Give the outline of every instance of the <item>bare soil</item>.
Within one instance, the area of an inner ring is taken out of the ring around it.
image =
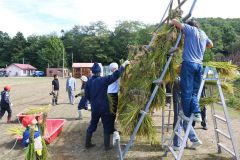
[[[57,160],[114,160],[118,159],[117,150],[113,149],[108,152],[104,151],[103,142],[103,134],[102,125],[100,122],[97,130],[94,134],[92,140],[97,146],[87,151],[84,146],[85,137],[85,133],[90,121],[90,111],[84,111],[84,116],[83,120],[74,120],[77,116],[77,105],[80,99],[76,99],[75,105],[69,105],[67,95],[65,88],[66,79],[59,78],[60,82],[60,92],[59,101],[60,105],[52,106],[48,116],[50,118],[54,118],[67,119],[63,129],[63,132],[48,146],[52,159]],[[15,138],[8,134],[8,128],[11,126],[15,126],[19,125],[15,116],[18,113],[28,107],[46,105],[52,102],[49,93],[51,89],[51,84],[52,78],[0,78],[0,90],[7,84],[12,85],[11,98],[14,106],[12,107],[15,123],[11,124],[6,124],[6,113],[0,122],[0,160],[24,160],[24,150],[20,142],[17,142],[16,146],[11,150],[15,142]],[[204,144],[195,150],[186,149],[182,159],[187,160],[197,159],[206,160],[214,159],[219,160],[227,160],[234,159],[228,153],[224,152],[220,154],[217,153],[217,149],[215,136],[210,109],[210,106],[208,109],[208,130],[206,131],[201,128],[200,124],[196,124],[196,132]],[[173,159],[172,155],[169,152],[168,157],[163,157],[164,151],[159,145],[159,147],[152,147],[147,141],[141,140],[136,140],[127,154],[126,159],[131,160],[166,160]],[[229,109],[229,113],[232,123],[231,123],[238,146],[240,146],[240,115],[238,111]],[[156,125],[158,132],[158,137],[160,140],[161,130],[161,111],[154,113],[155,126]],[[129,137],[120,137],[124,148],[124,144],[129,140]],[[231,146],[224,137],[219,137],[223,142]],[[80,90],[80,80],[76,80],[78,85],[76,93]],[[222,124],[219,124],[226,133],[228,129]],[[222,111],[219,105],[217,110],[221,115]]]

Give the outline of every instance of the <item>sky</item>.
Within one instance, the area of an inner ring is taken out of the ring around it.
[[[28,36],[32,34],[39,34],[37,35],[48,34],[53,32],[60,34],[60,30],[70,30],[75,25],[89,25],[91,22],[102,21],[106,23],[110,29],[114,29],[117,21],[131,20],[135,20],[150,24],[159,23],[170,0],[0,0],[0,31],[7,32],[10,36],[14,36],[18,31],[22,32],[24,36]],[[198,0],[193,11],[193,17],[210,17],[233,18],[240,18],[240,13],[239,8],[240,4],[240,0]],[[183,7],[183,10],[185,14],[189,11],[191,4],[194,0],[187,0]],[[178,0],[174,0],[175,4]]]

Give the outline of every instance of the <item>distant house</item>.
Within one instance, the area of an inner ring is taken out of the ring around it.
[[[82,75],[89,76],[91,75],[91,67],[92,67],[94,63],[73,63],[72,66],[73,77],[78,78],[80,78]],[[101,77],[103,74],[103,68],[101,63],[99,63],[99,64],[102,69]]]
[[[47,68],[46,71],[46,76],[48,77],[52,77],[56,74],[57,75],[60,77],[62,77],[63,75],[63,68]],[[67,77],[69,72],[68,69],[65,68],[64,70],[64,77]]]
[[[9,77],[10,76],[32,76],[33,74],[37,69],[31,65],[29,64],[22,64],[14,63],[12,64],[7,67],[6,66],[6,71]]]

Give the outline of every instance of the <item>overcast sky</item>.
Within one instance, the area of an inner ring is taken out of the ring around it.
[[[151,24],[157,23],[160,21],[166,7],[170,0],[0,0],[0,31],[7,32],[10,36],[14,36],[19,30],[26,36],[33,34],[47,34],[53,32],[60,33],[61,29],[67,30],[71,29],[75,25],[89,25],[90,22],[103,21],[108,25],[110,29],[115,27],[116,21],[121,20],[136,20]],[[240,13],[239,8],[240,4],[240,0],[198,0],[195,8],[193,12],[193,17],[210,17],[233,18],[240,18]],[[188,0],[183,9],[186,14],[193,0]]]

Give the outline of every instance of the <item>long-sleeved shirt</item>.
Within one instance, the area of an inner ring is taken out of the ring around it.
[[[0,106],[3,107],[10,107],[11,102],[10,101],[10,97],[9,92],[6,91],[2,91],[1,94],[1,99]]]
[[[66,85],[66,90],[75,90],[76,86],[76,82],[75,78],[71,77],[70,76],[67,80]]]
[[[118,93],[119,92],[120,84],[119,86],[120,82],[120,79],[117,80],[108,86],[108,93]]]

